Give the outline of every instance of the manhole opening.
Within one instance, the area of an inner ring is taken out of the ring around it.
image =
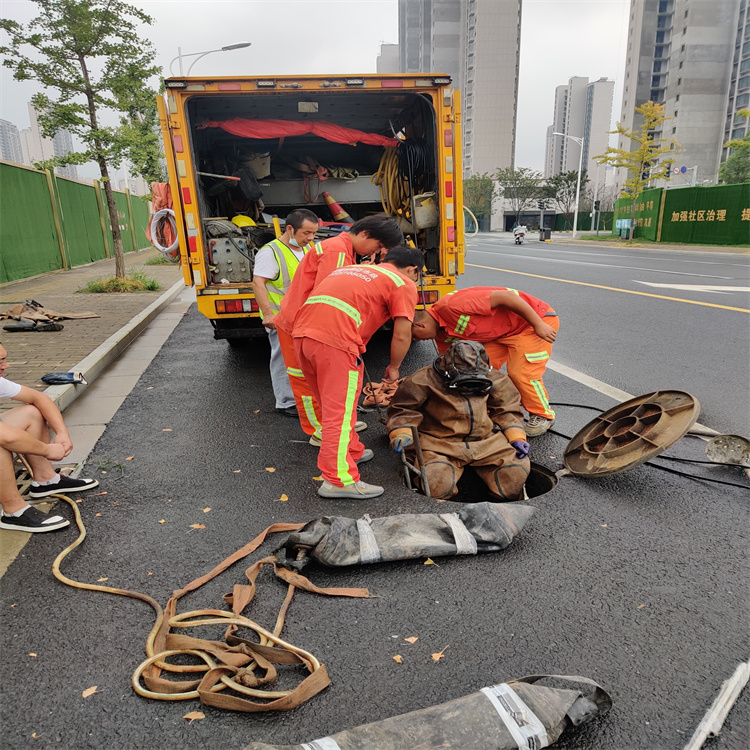
[[[485,502],[509,502],[501,500],[490,494],[485,484],[475,472],[472,467],[467,467],[458,483],[458,494],[450,500],[454,502],[470,503]],[[553,490],[559,481],[554,472],[539,464],[532,462],[530,472],[525,484],[526,493],[529,498],[539,497]]]

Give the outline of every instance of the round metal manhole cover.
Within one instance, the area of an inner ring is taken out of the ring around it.
[[[699,416],[700,404],[691,394],[680,391],[666,390],[647,394],[618,405],[591,421],[574,436],[564,451],[563,461],[567,469],[577,476],[604,476],[619,473],[634,467],[661,453],[686,434]]]
[[[712,461],[718,463],[726,463],[735,464],[747,467],[750,466],[750,441],[740,436],[734,435],[718,435],[710,440],[707,444],[705,450],[707,457]]]

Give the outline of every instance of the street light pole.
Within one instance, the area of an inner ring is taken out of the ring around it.
[[[244,42],[228,45],[217,49],[209,50],[204,52],[190,53],[183,55],[179,46],[178,49],[178,55],[170,61],[169,68],[170,74],[174,75],[172,68],[175,61],[179,60],[179,72],[180,76],[184,76],[183,69],[183,58],[188,57],[197,57],[188,68],[187,75],[189,75],[192,68],[197,61],[206,55],[217,52],[226,51],[245,48],[251,46],[251,42]]]
[[[579,160],[579,166],[577,180],[576,194],[575,203],[574,218],[572,234],[572,238],[575,239],[577,232],[577,223],[579,208],[582,164],[583,150],[584,139],[556,132],[552,136],[561,136],[572,140],[579,144],[580,149]]]

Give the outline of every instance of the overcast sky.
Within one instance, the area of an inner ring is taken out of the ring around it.
[[[180,47],[184,55],[247,41],[253,46],[240,50],[211,54],[196,63],[192,74],[209,75],[324,73],[374,73],[380,43],[398,43],[397,0],[129,0],[154,18],[154,24],[143,31],[157,49],[156,61],[167,73]],[[555,86],[563,84],[572,76],[605,77],[615,80],[613,123],[619,116],[630,0],[523,0],[516,165],[543,170],[546,127],[551,124]],[[37,89],[35,84],[15,82],[9,69],[0,69],[0,118],[13,122],[20,129],[30,126],[26,103]],[[25,23],[38,14],[38,6],[28,0],[0,0],[0,15]],[[80,176],[95,177],[97,173],[79,168]],[[185,69],[196,57],[184,58]]]

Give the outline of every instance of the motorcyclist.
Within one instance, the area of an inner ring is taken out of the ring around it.
[[[527,232],[527,228],[525,224],[520,224],[515,227],[513,231],[516,243],[520,244],[523,240]]]
[[[458,493],[457,484],[466,466],[472,466],[494,497],[506,501],[522,500],[524,485],[530,469],[528,456],[530,449],[524,429],[519,394],[512,382],[505,374],[492,368],[483,344],[472,341],[456,341],[430,365],[405,378],[394,395],[389,406],[387,424],[391,447],[398,452],[402,450],[413,451],[411,427],[417,427],[431,496],[442,501]]]

